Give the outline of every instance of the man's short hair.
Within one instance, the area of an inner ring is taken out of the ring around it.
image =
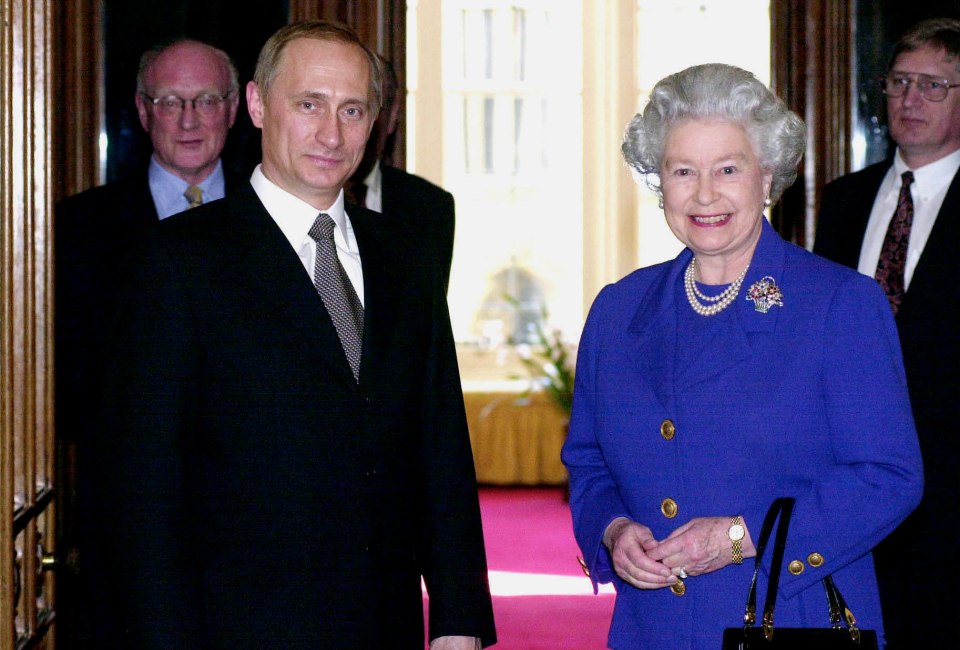
[[[261,50],[258,58],[254,75],[254,80],[259,90],[260,96],[265,99],[269,92],[269,87],[276,76],[283,51],[288,44],[297,39],[311,39],[337,42],[356,46],[362,50],[368,61],[370,73],[370,94],[374,97],[375,107],[374,116],[383,105],[383,94],[382,90],[383,76],[382,68],[377,53],[360,40],[356,33],[346,25],[328,21],[313,20],[295,22],[281,28],[269,38]]]
[[[382,69],[382,109],[385,111],[391,107],[396,100],[399,88],[399,82],[395,71],[390,61],[378,54],[378,59]]]
[[[903,35],[896,44],[889,62],[888,70],[892,68],[900,54],[926,47],[944,50],[948,59],[955,61],[960,71],[960,20],[952,18],[941,17],[924,20],[914,26]]]

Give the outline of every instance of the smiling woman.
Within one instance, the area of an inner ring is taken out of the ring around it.
[[[663,157],[661,187],[664,199],[664,212],[669,227],[677,239],[697,253],[697,267],[701,280],[709,284],[725,284],[733,281],[745,271],[760,235],[764,204],[770,191],[771,173],[763,170],[744,129],[737,124],[723,121],[690,120],[673,127],[667,139]]]
[[[646,107],[631,120],[623,140],[624,159],[662,197],[667,223],[685,248],[673,261],[646,267],[605,288],[593,304],[581,341],[569,433],[561,456],[570,473],[570,499],[576,536],[594,583],[614,582],[618,597],[609,640],[612,648],[718,648],[724,628],[742,625],[742,611],[730,594],[746,593],[753,572],[743,559],[756,556],[755,535],[772,499],[782,495],[795,496],[807,518],[805,537],[786,549],[793,561],[788,598],[777,608],[778,623],[788,627],[816,627],[823,593],[818,579],[828,574],[856,595],[857,614],[865,629],[881,627],[879,601],[869,550],[919,501],[922,484],[921,464],[892,317],[876,282],[782,240],[762,214],[794,180],[806,140],[805,124],[750,72],[725,64],[703,64],[669,75],[655,84]],[[848,399],[865,393],[871,397],[852,411]],[[834,494],[844,494],[843,505],[831,503]]]

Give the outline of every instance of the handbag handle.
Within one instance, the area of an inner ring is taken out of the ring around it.
[[[772,503],[764,519],[756,546],[755,566],[749,590],[744,618],[744,626],[754,626],[756,619],[756,587],[762,559],[774,524],[781,511],[785,498],[777,498]]]
[[[751,581],[744,617],[745,628],[754,626],[756,621],[756,586],[762,560],[775,522],[777,528],[762,621],[764,636],[768,641],[772,640],[774,632],[774,609],[790,520],[795,501],[794,497],[781,497],[774,500],[764,519],[756,547],[755,566]],[[856,620],[835,584],[831,576],[827,575],[822,581],[826,592],[830,622],[834,629],[842,629],[842,621],[846,623],[849,634],[854,643],[860,643],[860,632],[856,624]]]

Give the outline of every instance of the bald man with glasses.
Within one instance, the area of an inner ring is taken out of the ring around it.
[[[949,646],[953,638],[948,626],[960,611],[952,590],[960,568],[955,542],[960,531],[960,471],[960,438],[956,435],[960,414],[960,258],[956,249],[960,239],[960,32],[960,19],[939,18],[923,21],[907,32],[895,46],[888,72],[880,83],[887,100],[889,131],[897,149],[893,158],[833,181],[825,187],[821,203],[814,252],[875,277],[887,293],[900,333],[909,391],[925,466],[925,491],[920,507],[875,550],[875,558],[889,649]]]
[[[180,40],[144,53],[140,61],[134,98],[141,125],[151,138],[152,152],[149,162],[126,178],[67,198],[56,207],[55,239],[56,271],[56,428],[64,450],[64,467],[76,467],[74,475],[61,477],[67,492],[60,546],[77,559],[78,574],[65,573],[58,585],[58,628],[70,628],[79,639],[89,633],[85,612],[95,594],[86,582],[96,576],[96,544],[88,541],[93,531],[85,529],[97,504],[89,495],[88,479],[96,460],[87,450],[95,415],[92,403],[98,381],[100,343],[106,335],[105,324],[114,308],[119,285],[129,260],[137,255],[144,231],[168,216],[217,199],[245,181],[225,172],[220,156],[237,113],[239,98],[238,71],[226,52],[196,40]]]
[[[220,154],[225,144],[228,131],[235,121],[239,100],[239,83],[236,69],[225,52],[196,41],[184,40],[158,50],[147,51],[141,59],[135,100],[140,123],[150,136],[153,148],[149,171],[150,192],[160,219],[208,201],[224,197],[225,183]]]

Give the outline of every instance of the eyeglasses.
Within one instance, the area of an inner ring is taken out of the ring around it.
[[[175,95],[153,98],[144,93],[140,95],[154,105],[160,114],[165,117],[173,117],[178,116],[185,110],[185,106],[189,103],[196,112],[202,116],[209,117],[218,115],[225,101],[232,93],[232,91],[222,95],[207,93],[199,95],[191,99],[186,99]]]
[[[880,79],[883,91],[888,97],[899,98],[906,94],[911,84],[916,83],[917,88],[922,97],[933,102],[943,101],[951,88],[960,87],[960,83],[951,84],[948,80],[934,77],[924,74],[918,74],[914,75],[894,73],[886,77]]]

